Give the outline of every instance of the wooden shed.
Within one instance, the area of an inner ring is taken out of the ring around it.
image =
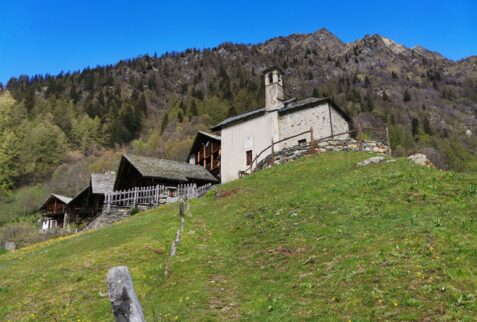
[[[196,136],[191,147],[187,161],[191,164],[199,165],[203,167],[209,171],[214,177],[220,180],[221,154],[221,137],[207,132],[199,131]]]
[[[179,184],[194,183],[199,186],[209,183],[215,184],[219,181],[208,171],[205,168],[198,165],[181,162],[134,155],[123,155],[121,159],[114,186],[114,190],[126,190],[137,187],[145,187],[158,185],[162,185],[176,188]]]
[[[45,230],[55,228],[63,228],[64,217],[67,212],[67,205],[71,202],[72,198],[56,194],[51,194],[44,203],[40,206],[39,210],[42,215],[42,229]]]
[[[102,209],[106,193],[113,190],[115,175],[113,174],[92,174],[91,176],[89,185],[82,190],[78,195],[74,197],[68,205],[67,210],[77,224],[85,220],[96,216]]]

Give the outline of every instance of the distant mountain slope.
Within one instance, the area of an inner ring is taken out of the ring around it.
[[[477,281],[474,271],[477,264],[475,249],[477,238],[475,217],[477,176],[416,166],[406,159],[359,168],[355,164],[371,155],[362,153],[329,153],[308,157],[263,171],[220,187],[202,199],[192,200],[176,258],[169,257],[170,246],[180,222],[177,205],[171,205],[133,216],[126,221],[101,230],[36,245],[12,253],[0,255],[0,320],[65,321],[108,321],[113,319],[107,293],[106,273],[111,266],[128,265],[147,321],[226,321],[381,320],[471,320],[476,316],[475,287]],[[168,279],[163,278],[166,265],[169,271]]]
[[[166,53],[160,57],[147,55],[106,66],[52,76],[22,76],[9,80],[7,87],[17,101],[23,101],[30,116],[60,113],[53,106],[72,105],[77,113],[98,119],[100,123],[98,144],[109,148],[121,144],[146,154],[175,159],[184,159],[193,133],[198,129],[206,129],[229,115],[246,111],[263,105],[264,95],[261,71],[274,64],[285,70],[285,90],[289,97],[322,96],[333,96],[339,105],[352,116],[355,123],[361,122],[365,125],[381,126],[386,123],[391,126],[393,149],[400,155],[417,150],[426,150],[435,163],[443,167],[461,170],[473,169],[477,142],[474,134],[477,130],[477,60],[472,57],[456,62],[421,47],[408,48],[378,34],[370,35],[346,44],[324,28],[312,33],[278,37],[259,44],[241,44],[225,43],[215,48]],[[71,142],[72,149],[78,148],[77,135],[69,130],[70,122],[55,116],[56,123],[64,131]]]

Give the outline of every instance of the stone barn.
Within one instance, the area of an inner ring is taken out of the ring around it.
[[[42,216],[42,230],[45,230],[57,228],[63,228],[65,218],[65,214],[67,214],[67,205],[71,202],[72,198],[56,194],[51,194],[45,202],[40,206],[39,210]]]
[[[205,168],[199,165],[181,162],[128,154],[122,156],[114,185],[114,190],[127,190],[138,187],[148,187],[158,185],[163,185],[167,187],[176,187],[181,184],[194,183],[198,186],[210,183],[215,184],[219,181]]]
[[[239,178],[239,172],[245,170],[251,166],[252,160],[263,150],[270,146],[272,141],[277,142],[303,132],[308,131],[313,127],[313,138],[317,139],[332,136],[336,138],[347,138],[349,134],[335,135],[351,131],[352,123],[350,117],[330,98],[321,98],[311,97],[299,100],[295,98],[285,99],[283,87],[283,72],[278,68],[274,67],[264,71],[265,87],[265,107],[257,109],[235,116],[226,119],[212,128],[213,132],[220,131],[221,141],[221,177],[222,183]],[[309,141],[312,136],[308,133],[275,145],[276,152],[288,146],[294,146]],[[259,156],[258,163],[271,153]]]

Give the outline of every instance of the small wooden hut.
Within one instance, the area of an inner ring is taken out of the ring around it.
[[[102,209],[106,192],[112,191],[115,179],[115,174],[92,174],[91,176],[89,185],[80,192],[68,205],[67,210],[77,224],[78,224],[97,215]]]
[[[121,159],[114,186],[114,190],[128,190],[137,187],[145,187],[158,185],[162,185],[172,187],[176,187],[181,184],[194,183],[199,186],[210,183],[215,184],[219,181],[208,171],[203,167],[193,164],[188,163],[134,155],[123,155]]]
[[[63,228],[65,215],[67,212],[67,205],[71,202],[72,198],[56,194],[51,194],[44,203],[40,206],[39,210],[42,216],[42,229],[45,230],[56,228]]]
[[[190,150],[188,158],[188,163],[193,164],[200,165],[206,169],[216,178],[220,181],[221,153],[221,137],[207,132],[199,131],[196,136]]]

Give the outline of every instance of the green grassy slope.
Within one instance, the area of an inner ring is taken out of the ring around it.
[[[179,224],[176,204],[137,215],[108,228],[41,244],[12,253],[0,255],[0,320],[112,321],[106,286],[107,268],[118,265],[127,265],[131,271],[137,293],[148,321],[177,320],[252,320],[257,321],[318,320],[424,320],[454,319],[473,320],[477,313],[476,293],[477,241],[477,176],[440,171],[413,165],[406,159],[359,168],[354,163],[369,157],[367,153],[320,154],[273,168],[220,187],[217,194],[210,193],[204,198],[192,201],[182,241],[178,248],[178,257],[168,258],[169,248]],[[164,272],[166,262],[170,269],[170,276],[165,281]]]

